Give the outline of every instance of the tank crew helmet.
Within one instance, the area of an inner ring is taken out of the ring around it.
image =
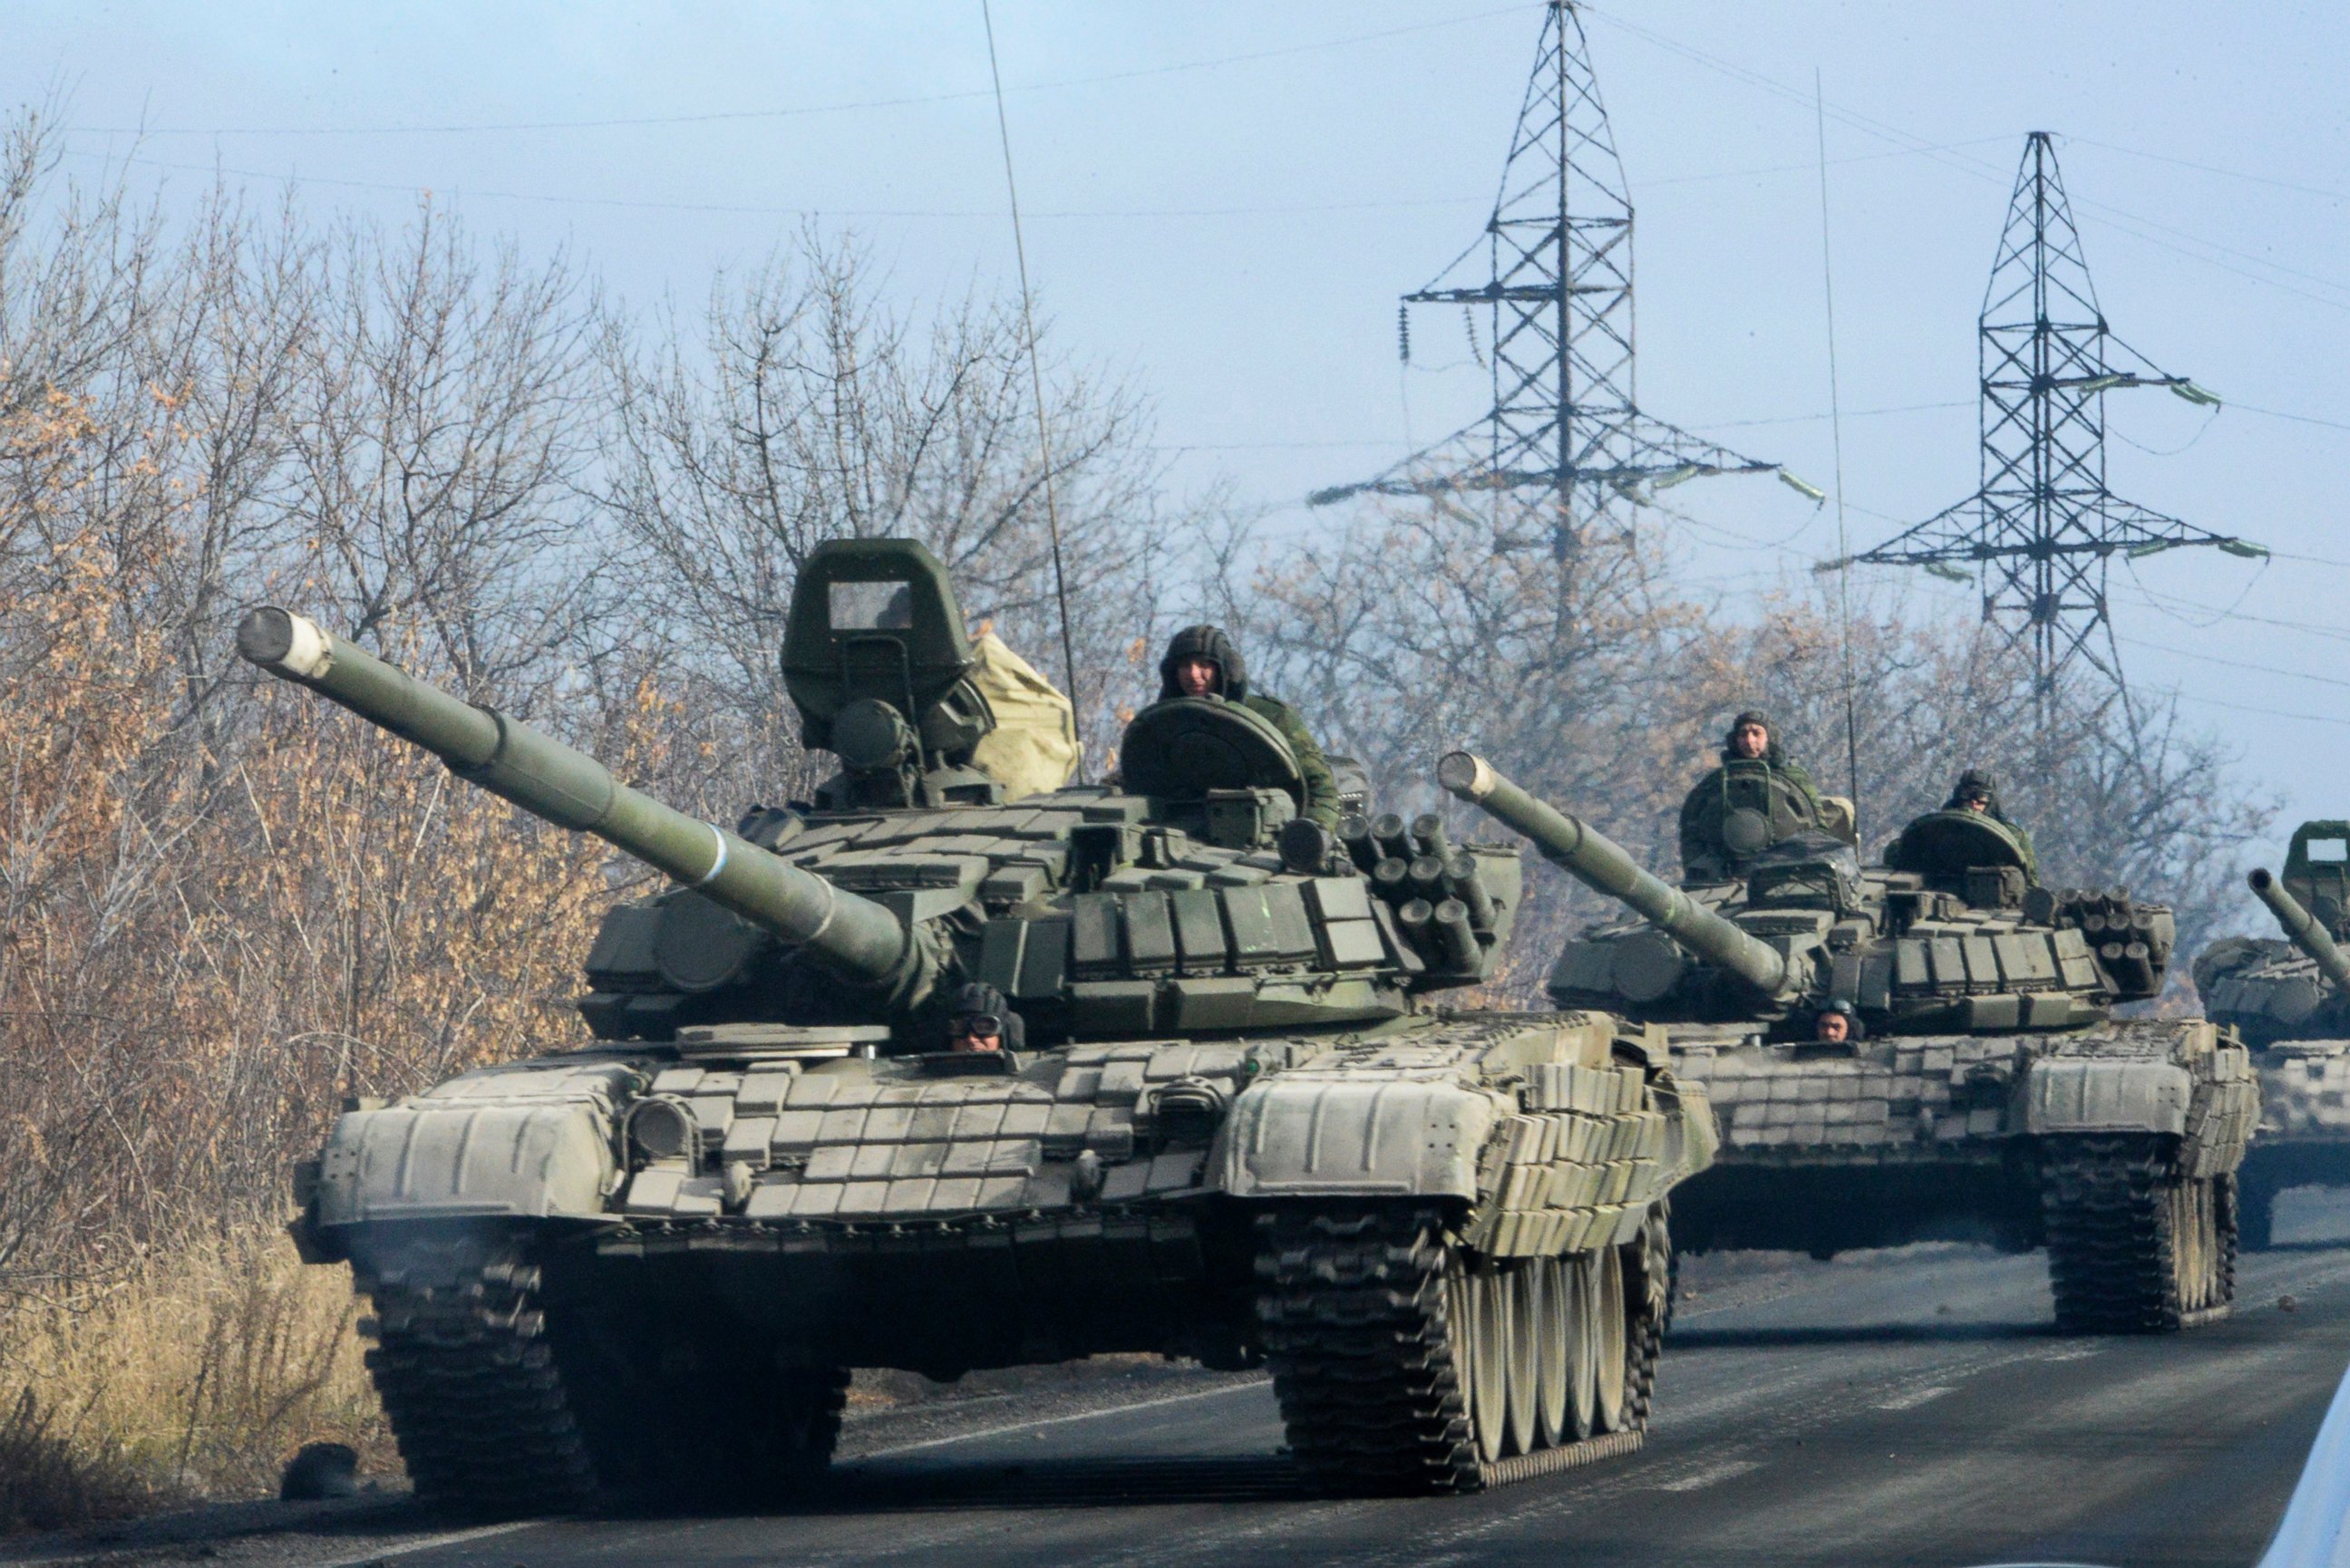
[[[1781,753],[1776,728],[1768,714],[1759,710],[1746,710],[1739,712],[1732,720],[1723,737],[1722,754],[1726,760],[1758,758],[1777,762]],[[1751,753],[1742,749],[1741,732],[1750,727],[1759,730],[1762,737],[1760,751]]]
[[[1189,690],[1183,680],[1184,667],[1196,659],[1214,667],[1214,677],[1205,691],[1235,702],[1248,695],[1247,670],[1237,646],[1222,628],[1210,625],[1195,625],[1178,631],[1171,639],[1159,667],[1162,680],[1160,700],[1201,694]]]
[[[1832,998],[1821,1004],[1814,1013],[1814,1038],[1832,1043],[1856,1041],[1862,1036],[1863,1029],[1857,1008],[1847,999]]]
[[[1981,808],[1996,813],[1998,806],[1997,781],[1994,774],[1987,771],[1970,769],[1961,773],[1951,793],[1949,809],[1971,809],[1977,802],[1982,803]]]
[[[1025,1043],[1022,1019],[1009,1010],[1003,993],[989,984],[975,982],[964,985],[957,993],[947,1024],[948,1045],[952,1052],[1016,1050]]]

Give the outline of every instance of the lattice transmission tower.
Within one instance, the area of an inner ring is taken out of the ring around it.
[[[1409,359],[1409,307],[1432,304],[1489,308],[1492,407],[1475,422],[1367,481],[1319,490],[1308,498],[1318,506],[1364,493],[1405,496],[1488,491],[1531,493],[1552,508],[1551,546],[1563,559],[1613,512],[1647,504],[1654,492],[1707,473],[1777,472],[1816,502],[1821,494],[1773,462],[1747,457],[1644,414],[1635,398],[1632,242],[1633,208],[1589,57],[1587,40],[1572,0],[1552,0],[1486,233],[1425,287],[1404,296],[1399,335]],[[1482,248],[1488,275],[1480,283],[1451,282]]]
[[[2216,407],[2220,399],[2186,378],[2166,373],[2113,335],[2097,303],[2048,132],[2030,132],[1979,324],[1981,481],[1978,492],[1851,562],[1918,566],[1954,580],[1971,581],[1961,563],[1980,572],[1983,616],[2031,652],[2036,689],[2044,700],[2074,658],[2085,659],[2119,687],[2123,680],[2109,618],[2106,577],[2114,556],[2135,558],[2185,545],[2214,546],[2236,556],[2263,556],[2266,549],[2240,538],[2213,533],[2113,495],[2106,483],[2104,396],[2124,387],[2163,387],[2195,403]]]

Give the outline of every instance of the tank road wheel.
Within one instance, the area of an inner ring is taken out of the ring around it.
[[[1570,1438],[1586,1438],[1598,1429],[1599,1338],[1599,1265],[1596,1258],[1586,1255],[1560,1260],[1569,1310],[1564,1320],[1562,1337],[1569,1352]]]
[[[1468,1491],[1632,1450],[1644,1429],[1669,1254],[1644,1237],[1628,1247],[1571,1258],[1476,1259],[1451,1241],[1439,1210],[1365,1205],[1275,1210],[1259,1218],[1258,1312],[1294,1456],[1310,1480],[1331,1490],[1388,1492]]]
[[[1588,1421],[1577,1430],[1571,1374],[1576,1358],[1569,1341],[1577,1309],[1572,1295],[1572,1263],[1566,1259],[1543,1259],[1527,1275],[1535,1298],[1529,1307],[1531,1320],[1535,1325],[1535,1430],[1531,1448],[1552,1448],[1588,1434]]]
[[[365,1358],[417,1493],[428,1499],[500,1514],[574,1511],[593,1501],[600,1480],[581,1413],[565,1389],[536,1299],[537,1271],[511,1252],[441,1248],[369,1261],[359,1284],[374,1300],[373,1345]]]
[[[2058,1327],[2067,1333],[2137,1333],[2170,1331],[2223,1315],[2233,1294],[2234,1195],[2226,1178],[2190,1179],[2178,1171],[2164,1142],[2145,1136],[2052,1139],[2043,1152],[2042,1198]]]

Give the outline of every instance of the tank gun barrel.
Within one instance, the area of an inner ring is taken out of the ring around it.
[[[442,758],[452,773],[561,827],[588,832],[655,867],[854,981],[910,1003],[926,989],[939,961],[932,948],[881,905],[843,890],[722,828],[679,813],[619,783],[597,761],[494,710],[465,703],[286,609],[265,606],[248,612],[236,632],[240,656],[276,677],[317,691],[390,732]]]
[[[1455,795],[1482,809],[1531,840],[1545,857],[1597,891],[1624,903],[1686,948],[1774,999],[1785,999],[1800,987],[1801,974],[1783,953],[1690,899],[1687,895],[1647,872],[1621,847],[1583,822],[1535,798],[1471,753],[1454,752],[1440,759],[1439,781]]]
[[[2336,992],[2350,992],[2350,962],[2322,924],[2263,867],[2250,872],[2247,880],[2251,890],[2273,913],[2290,940],[2311,959]]]

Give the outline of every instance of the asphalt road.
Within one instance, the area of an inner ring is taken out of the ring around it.
[[[761,1517],[634,1517],[543,1521],[484,1529],[424,1518],[404,1502],[212,1546],[43,1552],[47,1561],[185,1562],[192,1550],[223,1563],[456,1565],[725,1564],[1212,1565],[1642,1564],[1984,1563],[2250,1564],[2275,1523],[2350,1355],[2350,1247],[2306,1244],[2247,1259],[2232,1320],[2168,1339],[2081,1339],[2053,1334],[2041,1259],[1954,1248],[1858,1255],[1826,1264],[1781,1258],[1692,1259],[1647,1449],[1633,1458],[1464,1499],[1339,1502],[1297,1496],[1278,1452],[1282,1438],[1270,1389],[1257,1379],[1171,1377],[1086,1398],[982,1400],[853,1423],[832,1494],[810,1511]]]

